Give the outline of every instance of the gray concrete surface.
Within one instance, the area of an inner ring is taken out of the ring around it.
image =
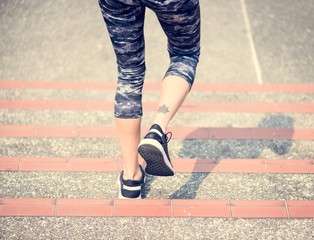
[[[314,236],[312,229],[314,223],[314,219],[296,219],[292,220],[272,219],[215,219],[193,218],[179,218],[175,219],[159,218],[75,218],[54,218],[38,217],[36,218],[0,218],[0,225],[3,229],[2,235],[4,239],[10,239],[14,240],[23,239],[35,240],[50,239],[88,240],[101,239],[137,239],[141,240],[146,239],[151,239],[155,240],[164,239],[182,239],[186,240],[191,239],[238,240],[271,240],[275,239],[282,240],[312,240]]]
[[[314,154],[313,141],[268,140],[202,140],[198,139],[190,140],[178,140],[172,139],[169,145],[169,152],[173,158],[207,158],[212,159],[235,158],[254,158],[285,159],[314,159]],[[97,158],[112,157],[119,157],[120,153],[116,139],[86,138],[10,138],[0,138],[0,145],[3,146],[0,150],[0,155],[14,157],[19,156],[48,157],[93,157]]]
[[[255,92],[236,93],[234,92],[206,92],[194,91],[192,90],[185,100],[188,102],[192,102],[197,103],[201,102],[214,103],[218,102],[249,103],[260,103],[258,102],[269,103],[309,103],[313,102],[314,97],[314,93],[293,93],[289,92],[285,93]],[[4,99],[25,99],[64,100],[90,100],[113,101],[114,97],[114,91],[78,90],[35,90],[31,89],[29,90],[4,90],[0,92],[0,97]],[[143,101],[147,102],[157,102],[159,97],[159,91],[148,91],[143,93]]]
[[[201,0],[202,22],[202,52],[196,82],[241,83],[258,83],[257,66],[261,71],[261,82],[266,83],[313,83],[314,79],[314,37],[313,0],[263,0]],[[80,0],[76,1],[2,0],[0,4],[0,79],[41,80],[116,81],[116,67],[112,48],[96,0]],[[313,219],[221,219],[120,218],[15,218],[0,218],[0,239],[212,239],[313,239]],[[313,176],[305,174],[177,174],[172,180],[151,178],[147,190],[147,197],[158,198],[202,198],[279,199],[313,199]],[[117,173],[43,173],[37,172],[17,173],[1,172],[0,177],[2,183],[1,196],[23,196],[114,197],[117,190],[113,186]],[[239,158],[309,159],[314,159],[314,141],[298,141],[172,140],[170,148],[172,157]],[[0,138],[0,156],[99,157],[116,157],[120,155],[116,141],[111,139],[83,139],[45,138],[37,139],[15,138]],[[193,121],[188,113],[179,113],[173,121],[173,125],[182,126],[286,127],[313,128],[313,116],[309,114],[284,114],[280,116],[271,114],[217,113],[193,115]],[[96,125],[113,124],[110,113],[91,112],[33,111],[14,111],[0,110],[0,124],[25,124],[48,125],[54,123],[63,125],[79,123]],[[160,81],[168,64],[165,38],[152,11],[147,11],[145,30],[146,38],[147,81],[154,82]],[[255,94],[198,94],[192,92],[188,99],[202,101],[313,102],[313,94],[275,94],[271,93]],[[87,93],[70,91],[1,91],[0,98],[83,99],[112,99],[113,93],[93,91]],[[253,61],[249,39],[251,35],[258,59],[258,67]],[[153,115],[145,113],[143,123],[149,125]],[[250,29],[248,29],[242,9],[247,10]],[[145,100],[155,100],[157,95],[146,94]]]
[[[266,199],[264,200],[280,199],[293,200],[297,199],[302,200],[314,200],[314,174],[233,174],[195,173],[191,174],[183,173],[178,173],[173,177],[169,178],[149,176],[148,182],[146,185],[146,197],[150,199],[163,199],[167,198],[182,199],[226,199],[255,200]],[[117,198],[118,192],[116,184],[118,173],[70,172],[0,172],[2,186],[0,197],[23,198]]]
[[[9,79],[70,80],[93,80],[116,81],[114,56],[96,1],[91,0],[72,3],[59,0],[55,1],[11,1],[3,0],[0,5],[1,17],[1,44],[0,79]],[[283,2],[279,0],[273,1],[246,0],[246,5],[264,82],[313,82],[313,62],[314,41],[313,16],[312,12],[313,2],[309,0]],[[246,28],[241,11],[241,4],[240,0],[208,1],[202,0],[202,54],[197,77],[197,81],[218,82],[256,82],[256,74],[248,44]],[[168,63],[166,48],[166,40],[160,28],[154,15],[148,10],[146,20],[146,26],[147,64],[148,68],[147,81],[160,81]]]
[[[247,0],[247,5],[252,27],[256,47],[262,70],[264,83],[284,82],[291,83],[314,83],[314,13],[313,15],[314,3],[312,0],[304,0],[298,1],[288,0],[284,1],[278,0],[269,0],[263,1]]]
[[[280,114],[246,113],[229,113],[223,112],[219,113],[203,112],[193,112],[193,121],[191,121],[191,113],[187,112],[178,112],[171,122],[169,130],[176,126],[193,127],[243,127],[245,128],[258,126],[267,119],[271,119],[265,127],[299,128],[312,128],[314,123],[314,114]],[[114,121],[112,112],[94,111],[70,111],[48,110],[37,111],[21,110],[0,110],[0,125],[31,125],[40,126],[44,125],[69,126],[114,126]],[[150,125],[154,118],[154,112],[145,113],[145,116],[142,122],[143,126],[150,126]]]
[[[108,37],[105,33],[103,21],[99,10],[97,1],[90,0],[88,1],[72,2],[59,0],[55,1],[41,1],[32,0],[28,1],[1,1],[1,53],[1,70],[0,79],[33,79],[46,80],[51,79],[55,80],[62,79],[88,80],[95,79],[113,81],[114,77],[115,62],[112,60],[114,56],[109,44]]]
[[[33,1],[2,1],[1,6],[1,42],[1,48],[0,79],[10,79],[71,80],[94,80],[115,81],[116,77],[114,56],[96,0],[82,1],[73,3],[59,0],[55,1]],[[225,0],[223,1],[202,1],[202,8],[202,52],[197,79],[201,81],[250,82],[256,82],[255,70],[252,63],[242,16],[240,2],[236,0]],[[147,63],[147,81],[160,81],[168,65],[165,37],[152,11],[147,11],[145,31],[146,35]]]

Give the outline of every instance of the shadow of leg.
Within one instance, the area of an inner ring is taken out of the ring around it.
[[[273,115],[269,115],[262,119],[258,126],[260,128],[285,128],[294,130],[293,129],[294,125],[294,120],[292,117],[285,115],[279,114],[275,114]],[[265,147],[266,146],[270,149],[276,154],[279,155],[283,155],[289,152],[292,146],[293,141],[288,138],[291,138],[293,134],[293,130],[291,132],[291,136],[287,136],[286,135],[287,139],[281,140],[268,140],[266,145],[265,143]]]
[[[168,198],[173,199],[194,199],[196,196],[198,190],[202,182],[209,174],[210,173],[192,173],[190,178],[189,179],[184,185],[180,187],[180,189],[175,192],[168,197]]]
[[[288,153],[290,150],[292,145],[291,136],[287,136],[287,139],[279,140],[244,140],[224,139],[220,140],[218,139],[205,141],[197,139],[191,139],[187,138],[183,146],[180,151],[179,156],[183,158],[192,158],[215,159],[223,159],[226,158],[233,159],[245,158],[243,159],[258,158],[263,150],[263,149],[268,148],[272,150],[277,155],[282,155]],[[198,189],[204,180],[210,173],[198,173],[195,168],[189,180],[176,191],[167,198],[173,199],[192,199],[196,197]],[[294,123],[294,119],[289,116],[279,114],[275,114],[264,117],[258,125],[258,128],[284,128],[293,129]]]
[[[152,175],[146,174],[146,180],[144,190],[142,193],[142,198],[146,198],[147,194],[150,192],[151,188],[151,186],[153,182],[157,177]]]

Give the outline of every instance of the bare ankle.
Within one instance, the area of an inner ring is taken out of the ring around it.
[[[126,180],[141,180],[142,177],[142,173],[139,167],[138,168],[135,172],[129,172],[125,170],[123,175],[123,179]]]

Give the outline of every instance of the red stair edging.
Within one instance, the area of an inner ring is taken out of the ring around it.
[[[251,140],[314,140],[314,129],[308,128],[303,129],[301,128],[229,128],[219,127],[215,128],[195,127],[172,127],[168,129],[172,132],[174,139],[228,139]],[[43,126],[21,125],[0,125],[0,137],[49,137],[72,138],[116,138],[116,131],[114,126]],[[142,135],[148,130],[148,127],[143,127]]]
[[[134,200],[112,199],[70,199],[48,198],[44,199],[30,198],[0,198],[0,216],[52,216],[56,217],[65,216],[117,217],[200,217],[223,218],[314,218],[314,200],[197,200],[193,199],[189,200],[175,199],[138,199]]]
[[[100,81],[77,81],[53,80],[55,81],[47,80],[44,81],[40,80],[0,80],[0,89],[63,89],[86,90],[116,90],[116,82]],[[314,92],[314,84],[262,84],[240,83],[215,83],[195,82],[193,86],[193,90],[198,91],[213,91],[236,92],[298,92],[309,93]],[[148,91],[154,90],[158,90],[161,86],[161,82],[145,82],[144,89]]]
[[[314,160],[303,160],[305,159],[295,160],[267,159],[222,159],[218,160],[210,159],[186,159],[176,158],[171,160],[176,173],[181,173],[185,172],[190,173],[199,172],[222,173],[281,173],[310,174],[314,174]],[[99,172],[118,172],[122,170],[122,163],[120,159],[112,158],[75,158],[23,157],[0,157],[0,171],[49,171],[72,172],[84,172],[88,171]]]
[[[216,102],[212,103],[196,102],[186,102],[180,107],[179,112],[228,112],[269,113],[314,113],[314,103],[228,103]],[[0,99],[0,109],[19,110],[60,110],[89,111],[94,110],[109,111],[113,111],[114,107],[114,101],[92,100],[63,100],[23,99]],[[144,111],[155,111],[157,106],[157,102],[144,102],[143,107]]]

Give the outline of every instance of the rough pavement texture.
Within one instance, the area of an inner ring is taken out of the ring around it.
[[[312,229],[314,223],[313,219],[288,220],[272,219],[218,219],[190,218],[166,219],[168,218],[82,218],[78,217],[68,218],[51,218],[41,217],[39,218],[0,218],[0,225],[5,229],[2,233],[3,239],[27,239],[31,240],[44,239],[71,239],[83,240],[87,239],[91,240],[98,239],[140,239],[152,239],[156,240],[163,239],[187,239],[247,240],[257,239],[270,240],[276,239],[289,240],[311,240],[314,236]]]
[[[258,83],[257,67],[261,70],[262,83],[313,83],[314,69],[314,17],[313,13],[314,5],[313,0],[245,0],[201,0],[202,22],[202,51],[196,81],[212,83]],[[0,5],[0,79],[104,81],[115,82],[117,76],[114,55],[96,0],[61,1],[19,0],[1,0]],[[180,218],[175,219],[161,218],[22,218],[0,217],[0,239],[213,239],[263,239],[308,240],[313,239],[313,219],[228,219]],[[172,179],[150,179],[146,197],[199,198],[294,199],[313,199],[313,176],[304,174],[178,174]],[[116,173],[8,173],[0,173],[1,196],[25,196],[114,197],[116,190],[111,183],[116,180]],[[171,154],[175,157],[306,159],[314,159],[314,146],[312,141],[297,141],[171,140]],[[94,157],[119,157],[117,141],[110,139],[83,139],[45,138],[37,139],[15,138],[0,138],[0,156]],[[285,114],[279,115],[255,113],[201,113],[197,114],[179,113],[171,124],[175,126],[237,127],[261,127],[314,128],[313,114]],[[93,111],[83,112],[0,110],[0,124],[33,125],[113,125],[112,114]],[[152,11],[147,11],[145,30],[146,38],[146,61],[147,67],[146,82],[160,82],[168,65],[166,39]],[[313,102],[313,94],[240,93],[223,93],[201,94],[192,92],[187,100],[213,102]],[[98,91],[9,90],[0,92],[0,98],[13,99],[91,99],[112,100],[114,92]],[[258,60],[257,66],[253,61],[243,9],[247,11]],[[144,93],[144,101],[155,101],[159,94]],[[151,122],[152,113],[145,113],[143,123],[147,125]]]

